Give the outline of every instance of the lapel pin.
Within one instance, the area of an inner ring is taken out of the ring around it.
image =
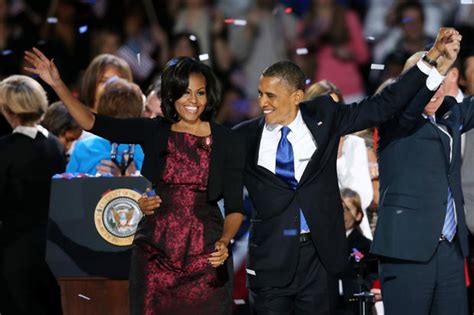
[[[319,126],[320,126],[324,123],[321,121],[320,121],[316,124]]]

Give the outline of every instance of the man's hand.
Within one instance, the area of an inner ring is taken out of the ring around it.
[[[144,215],[153,215],[156,209],[160,207],[162,201],[160,197],[159,196],[155,196],[147,197],[149,196],[145,193],[139,198],[138,203],[141,210]],[[151,189],[147,189],[148,192]]]
[[[460,36],[458,32],[453,28],[440,28],[434,44],[432,48],[428,51],[427,57],[432,60],[438,60],[439,57],[443,56],[447,56],[447,44],[449,44],[456,40],[457,36]]]
[[[442,75],[446,75],[449,70],[456,60],[459,52],[460,50],[460,46],[462,38],[463,37],[459,34],[455,34],[451,36],[451,41],[445,45],[445,54],[439,58],[438,66],[438,70]]]

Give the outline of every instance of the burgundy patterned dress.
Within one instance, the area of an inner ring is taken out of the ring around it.
[[[223,219],[217,205],[207,202],[207,187],[211,148],[211,137],[199,137],[185,133],[171,132],[168,141],[168,154],[161,181],[156,190],[163,202],[154,215],[145,217],[140,223],[135,237],[131,268],[130,287],[131,314],[171,314],[175,315],[186,314],[230,314],[231,306],[232,278],[229,273],[232,268],[230,259],[222,266],[216,269],[209,264],[208,257],[214,250],[215,242],[221,237],[223,226]]]

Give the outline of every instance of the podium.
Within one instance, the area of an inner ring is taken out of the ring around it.
[[[69,179],[53,179],[51,191],[46,260],[61,287],[61,291],[64,314],[118,314],[128,314],[128,277],[130,261],[131,245],[133,235],[141,215],[136,201],[150,184],[144,177],[84,177]]]

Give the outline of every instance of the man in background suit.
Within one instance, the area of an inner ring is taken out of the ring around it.
[[[467,225],[471,232],[474,233],[474,153],[474,131],[465,132],[465,138],[463,150],[463,159],[461,171],[462,183],[464,196],[466,219]],[[460,64],[460,83],[464,88],[465,95],[474,95],[474,48],[463,55]]]
[[[467,314],[467,297],[465,285],[464,258],[468,252],[467,232],[463,207],[460,173],[461,159],[460,154],[461,134],[474,126],[474,100],[467,97],[462,104],[458,104],[455,98],[442,96],[439,92],[428,102],[422,102],[420,95],[433,93],[422,89],[404,111],[379,127],[380,140],[378,153],[380,189],[379,215],[371,252],[380,258],[380,278],[385,311],[387,315],[411,314],[415,315],[434,314]],[[459,42],[447,45],[449,53],[439,66],[445,74],[455,61],[459,48]]]
[[[331,292],[337,292],[335,275],[344,269],[347,257],[343,215],[335,165],[339,139],[343,135],[367,128],[383,122],[402,109],[425,85],[435,90],[440,82],[435,79],[440,75],[422,61],[379,95],[367,99],[358,104],[345,105],[336,103],[327,95],[300,104],[304,97],[305,77],[301,70],[294,63],[282,61],[269,67],[261,74],[259,86],[259,103],[264,115],[235,127],[245,138],[247,159],[244,180],[255,209],[251,222],[247,268],[248,283],[252,310],[256,314],[332,314],[335,297]],[[441,29],[433,49],[429,52],[428,57],[435,60],[445,51],[446,45],[458,33],[452,29]],[[426,95],[425,102],[429,101],[430,95]]]

